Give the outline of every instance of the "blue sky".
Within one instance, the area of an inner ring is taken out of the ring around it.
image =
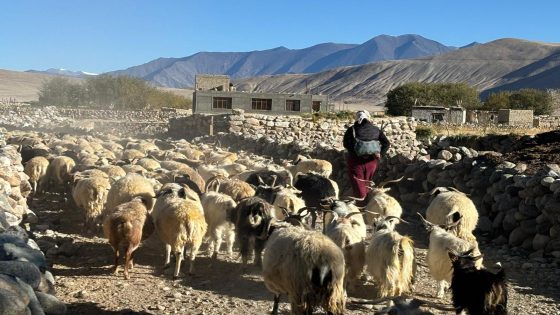
[[[362,43],[379,34],[397,35],[413,33],[438,41],[446,45],[461,46],[474,41],[485,42],[500,38],[511,37],[547,42],[560,42],[560,28],[557,15],[560,10],[560,1],[479,0],[466,1],[446,0],[346,0],[342,1],[316,0],[285,0],[281,1],[257,0],[218,1],[116,0],[5,0],[0,2],[0,69],[23,70],[33,69],[62,68],[100,73],[141,64],[160,57],[184,57],[200,51],[241,51],[260,50],[283,46],[290,48],[302,48],[323,42]]]

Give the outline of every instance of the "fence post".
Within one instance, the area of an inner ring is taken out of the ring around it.
[[[214,118],[212,115],[210,119],[209,134],[211,136],[213,136],[214,126]]]

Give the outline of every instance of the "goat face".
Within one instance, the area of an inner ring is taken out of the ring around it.
[[[484,256],[482,255],[473,256],[472,253],[475,250],[472,248],[467,251],[462,253],[457,253],[453,251],[448,251],[448,254],[451,260],[454,269],[476,269],[476,261],[480,260]]]

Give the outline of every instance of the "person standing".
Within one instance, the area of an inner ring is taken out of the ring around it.
[[[353,189],[354,197],[362,199],[366,197],[368,191],[367,186],[368,182],[372,180],[378,165],[381,156],[384,155],[391,145],[381,129],[371,123],[371,118],[368,110],[361,110],[356,113],[354,124],[346,130],[343,139],[343,143],[344,147],[347,151],[347,165],[349,178]]]

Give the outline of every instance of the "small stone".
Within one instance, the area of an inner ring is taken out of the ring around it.
[[[86,299],[89,295],[90,294],[86,291],[84,290],[80,290],[82,291],[79,291],[73,295],[76,298],[82,299]]]
[[[453,158],[453,154],[450,152],[446,150],[441,150],[438,154],[437,158],[440,159],[446,160],[447,161]]]

